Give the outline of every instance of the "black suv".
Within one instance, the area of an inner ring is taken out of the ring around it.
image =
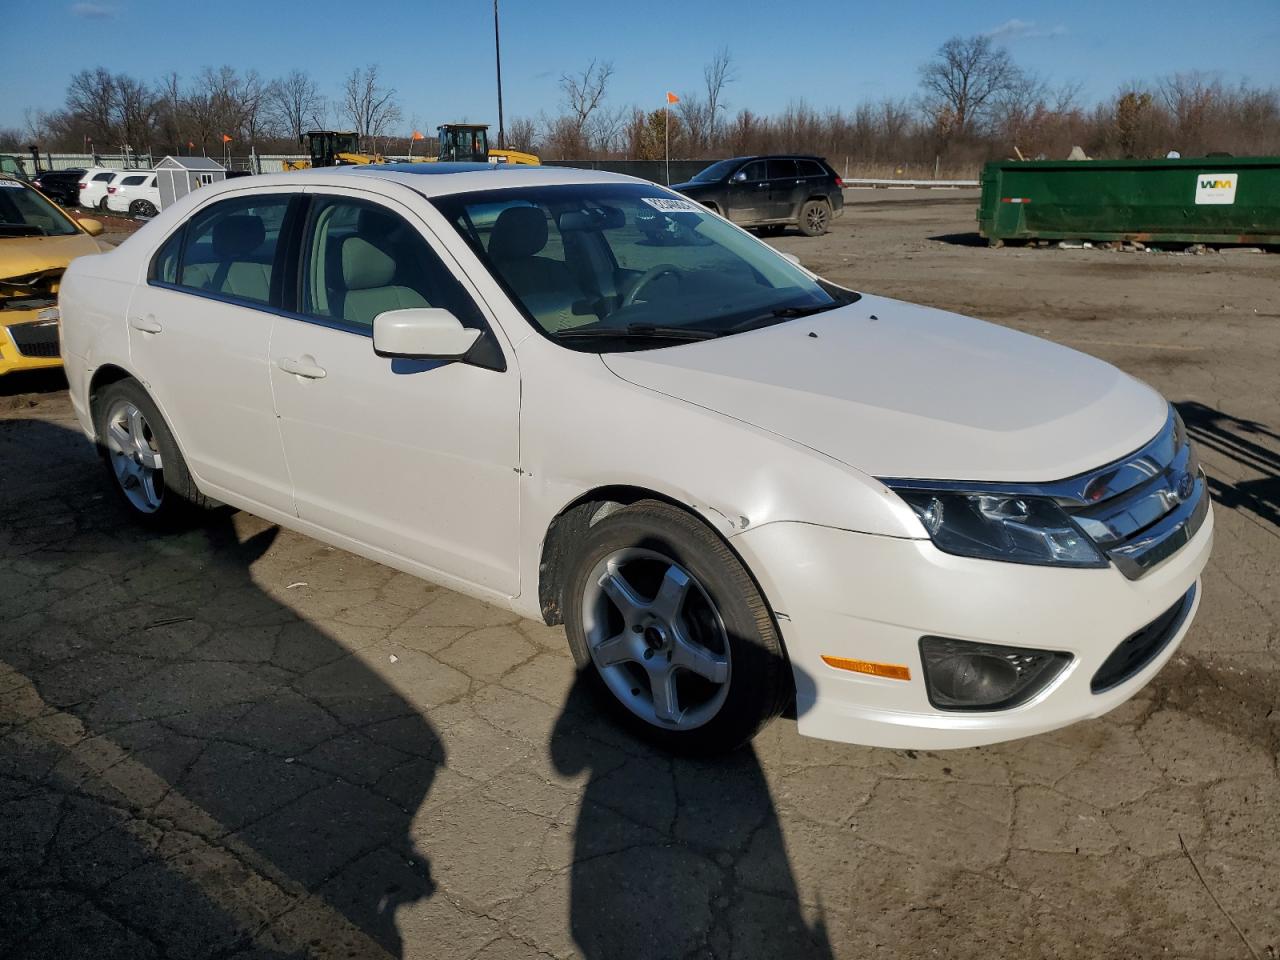
[[[70,168],[72,169],[39,172],[31,182],[48,197],[64,207],[76,207],[79,202],[79,182],[87,170],[81,168]]]
[[[673,185],[674,189],[714,210],[739,225],[761,228],[762,233],[781,232],[787,225],[796,225],[806,236],[819,236],[826,232],[832,219],[843,211],[842,180],[823,158],[804,155],[771,155],[727,159],[708,166],[687,182]]]

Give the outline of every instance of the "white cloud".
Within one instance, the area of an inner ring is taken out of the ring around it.
[[[69,9],[74,16],[85,19],[114,19],[117,10],[113,7],[93,2],[76,2]]]
[[[998,40],[1009,40],[1021,38],[1053,38],[1063,36],[1068,32],[1065,26],[1057,25],[1050,27],[1039,27],[1035,21],[1025,21],[1015,17],[985,32],[985,36]]]

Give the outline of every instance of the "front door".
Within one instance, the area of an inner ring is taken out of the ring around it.
[[[519,375],[510,356],[501,371],[460,362],[412,361],[379,357],[372,350],[373,317],[388,310],[426,306],[448,308],[465,324],[494,335],[471,292],[458,279],[414,212],[380,197],[376,201],[357,189],[326,188],[313,194],[300,248],[300,278],[297,308],[276,319],[271,344],[271,373],[282,435],[301,519],[439,573],[509,596],[517,593]]]
[[[730,178],[727,193],[728,206],[727,217],[735,223],[752,223],[767,218],[766,210],[768,205],[768,185],[765,161],[757,160],[747,164]]]
[[[280,237],[292,197],[301,200],[302,193],[255,192],[219,201],[198,212],[162,246],[151,267],[147,282],[134,290],[128,314],[131,363],[157,400],[163,398],[162,412],[196,477],[215,487],[214,496],[227,492],[291,514],[292,492],[276,423],[267,358],[274,314],[268,309],[273,283],[279,283]]]

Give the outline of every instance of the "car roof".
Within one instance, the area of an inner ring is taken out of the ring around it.
[[[571,167],[505,164],[420,162],[331,167],[231,179],[202,189],[222,193],[255,186],[276,186],[318,184],[334,186],[351,177],[401,185],[427,197],[432,197],[496,189],[507,189],[543,185],[648,183],[641,179],[620,174]]]

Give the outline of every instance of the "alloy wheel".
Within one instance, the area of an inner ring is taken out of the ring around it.
[[[819,232],[825,230],[827,219],[826,206],[818,204],[810,208],[807,215],[808,225],[812,230]]]
[[[133,507],[143,513],[150,514],[159,510],[164,496],[163,464],[154,433],[140,409],[128,400],[119,400],[107,411],[105,444],[113,472],[123,493]]]
[[[716,716],[728,693],[731,675],[730,648],[723,620],[706,590],[689,570],[655,550],[627,547],[600,560],[587,579],[582,604],[583,627],[592,659],[607,687],[633,714],[661,729],[686,730],[701,726]]]

